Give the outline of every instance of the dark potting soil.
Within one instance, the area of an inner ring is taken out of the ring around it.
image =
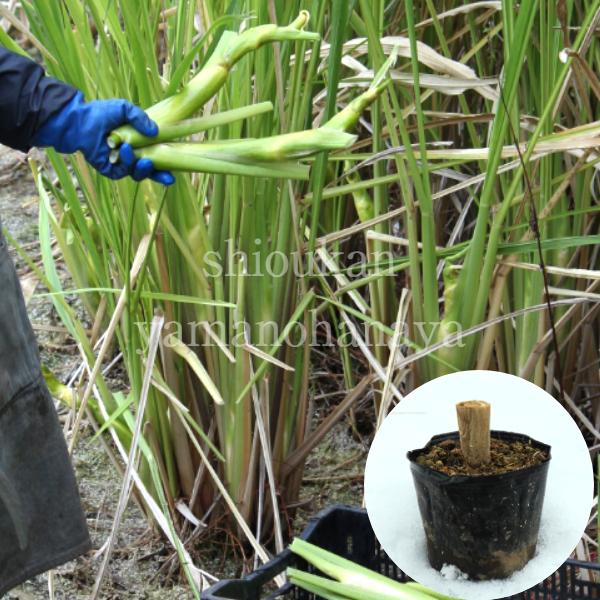
[[[445,440],[432,446],[428,451],[417,457],[416,462],[421,465],[451,476],[456,475],[498,475],[534,466],[543,462],[548,458],[547,452],[536,447],[531,444],[520,441],[505,441],[492,437],[490,447],[491,463],[474,468],[468,465],[465,461],[458,440]]]

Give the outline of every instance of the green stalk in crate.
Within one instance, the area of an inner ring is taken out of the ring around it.
[[[290,546],[290,550],[304,559],[319,570],[335,580],[329,579],[293,568],[289,568],[287,572],[289,578],[292,583],[328,600],[455,600],[450,597],[431,590],[417,583],[400,583],[308,542],[304,540],[296,538]]]

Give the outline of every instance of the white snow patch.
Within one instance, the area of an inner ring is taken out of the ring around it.
[[[449,564],[444,564],[440,572],[442,576],[446,579],[455,580],[464,580],[468,579],[468,575],[460,570],[457,566]]]

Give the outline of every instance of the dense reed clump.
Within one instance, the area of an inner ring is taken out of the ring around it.
[[[31,1],[23,2],[26,39],[40,49],[49,72],[83,89],[88,98],[124,97],[147,108],[163,130],[157,140],[145,139],[126,127],[113,132],[114,160],[123,141],[161,167],[180,170],[173,188],[102,179],[79,158],[48,154],[56,176],[35,164],[34,173],[40,194],[40,234],[45,282],[65,325],[79,344],[84,362],[77,395],[52,381],[54,392],[73,404],[75,425],[86,411],[128,461],[141,456],[134,483],[146,508],[177,549],[193,587],[203,580],[182,542],[193,527],[185,515],[216,520],[226,514],[262,560],[285,542],[280,512],[298,500],[306,457],[332,426],[363,397],[374,398],[368,413],[375,428],[402,394],[434,376],[461,369],[490,368],[520,375],[561,396],[592,435],[599,435],[597,300],[599,250],[597,180],[599,46],[595,39],[600,1],[464,3],[373,0],[310,2],[310,21],[303,2],[146,0]],[[122,390],[109,389],[102,371],[119,351],[128,378]],[[316,389],[343,393],[326,419],[314,422]],[[56,239],[73,284],[63,290],[51,239]],[[82,321],[64,296],[76,293],[86,308],[89,322]],[[335,372],[321,376],[322,361],[331,359]],[[143,421],[140,439],[132,445],[137,418]]]

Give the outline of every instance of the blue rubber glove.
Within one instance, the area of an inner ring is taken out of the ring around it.
[[[83,95],[79,90],[69,103],[45,122],[35,134],[33,142],[37,146],[49,146],[61,153],[67,154],[81,151],[88,162],[103,175],[111,179],[120,179],[129,175],[137,181],[148,178],[164,185],[171,185],[176,180],[170,171],[155,170],[152,161],[144,158],[137,160],[130,145],[124,143],[120,149],[121,160],[115,164],[110,164],[109,157],[111,150],[107,143],[107,136],[120,125],[129,124],[142,134],[151,138],[158,134],[158,126],[146,114],[143,110],[127,101],[118,99],[85,102]]]

